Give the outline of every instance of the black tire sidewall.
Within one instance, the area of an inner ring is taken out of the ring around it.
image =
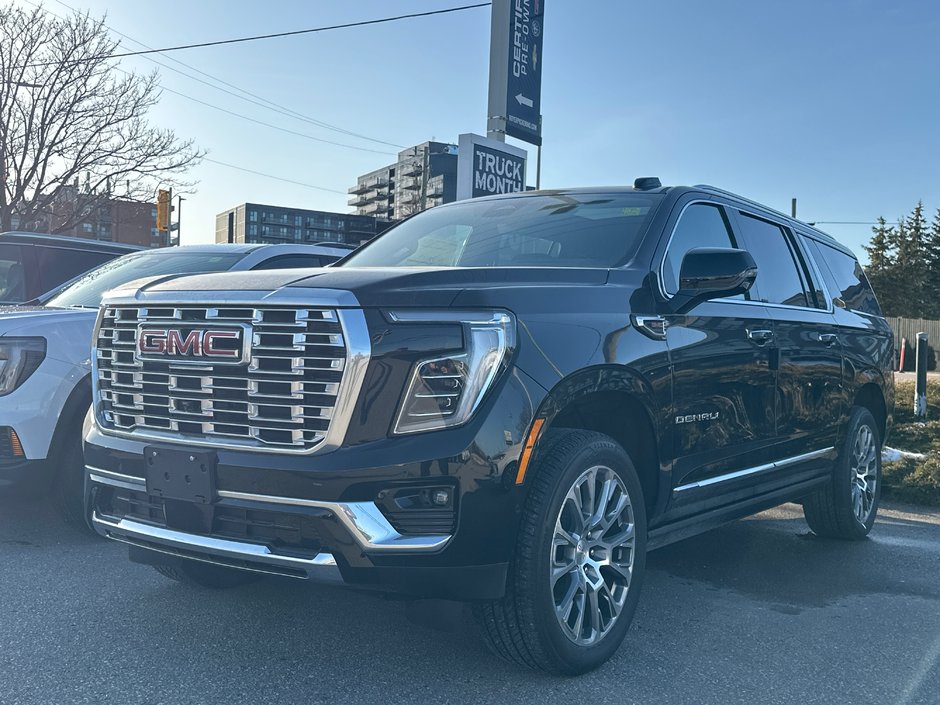
[[[881,436],[878,425],[870,411],[863,407],[855,407],[852,411],[842,449],[834,469],[833,488],[837,508],[857,531],[859,536],[864,536],[869,533],[875,521],[880,503],[882,484]],[[868,426],[874,436],[876,447],[875,459],[877,476],[872,510],[865,524],[860,523],[855,514],[852,502],[852,493],[853,475],[852,464],[854,445],[858,431],[862,425]]]
[[[541,508],[542,527],[527,569],[530,573],[528,584],[534,587],[533,604],[537,613],[536,625],[549,657],[557,663],[561,672],[581,673],[599,666],[616,652],[630,627],[640,594],[645,567],[646,549],[646,515],[642,489],[634,466],[626,452],[613,440],[601,434],[591,433],[589,441],[580,445],[575,452],[566,454],[563,468],[558,474],[552,493]],[[627,598],[615,625],[599,644],[588,647],[578,645],[570,641],[557,621],[549,576],[549,559],[555,523],[563,501],[573,483],[586,469],[597,465],[609,467],[620,477],[629,494],[633,507],[636,530],[633,575]]]
[[[66,522],[90,535],[98,536],[92,529],[84,500],[84,478],[85,466],[81,435],[78,429],[68,429],[69,435],[54,456],[54,461],[58,466],[54,475],[52,491],[55,503],[60,514]]]

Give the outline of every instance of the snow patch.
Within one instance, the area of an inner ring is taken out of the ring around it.
[[[887,463],[896,462],[904,459],[925,460],[927,456],[924,454],[912,452],[904,451],[884,446],[882,454],[882,462]]]

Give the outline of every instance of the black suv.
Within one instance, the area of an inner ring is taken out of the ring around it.
[[[86,428],[87,500],[96,531],[130,545],[131,558],[178,580],[223,588],[262,572],[424,596],[472,601],[495,652],[529,667],[576,674],[598,666],[619,647],[636,609],[647,551],[787,501],[802,502],[810,527],[821,536],[858,540],[870,532],[879,503],[880,451],[893,407],[892,336],[864,274],[850,251],[817,229],[713,187],[664,187],[646,178],[633,187],[532,192],[460,202],[430,209],[398,225],[330,269],[189,276],[112,293],[103,304],[96,333],[94,422]]]
[[[7,232],[0,234],[0,305],[14,305],[32,301],[42,302],[61,285],[115,258],[142,249],[134,246],[91,240],[69,236],[58,236],[21,232]]]

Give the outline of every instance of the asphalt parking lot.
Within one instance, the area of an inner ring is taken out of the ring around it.
[[[585,677],[569,680],[525,672],[496,660],[478,640],[472,620],[458,610],[422,602],[408,603],[287,580],[267,580],[226,592],[191,589],[166,580],[151,569],[127,562],[124,547],[68,530],[41,502],[0,498],[0,703],[502,703],[862,703],[940,704],[940,512],[884,510],[870,540],[855,544],[821,541],[808,534],[798,506],[788,505],[653,553],[639,611],[623,648],[610,664]]]

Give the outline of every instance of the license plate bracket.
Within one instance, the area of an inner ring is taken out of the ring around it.
[[[166,499],[172,499],[207,505],[214,501],[217,458],[215,452],[181,450],[156,446],[148,446],[144,448],[146,489],[148,493]]]

